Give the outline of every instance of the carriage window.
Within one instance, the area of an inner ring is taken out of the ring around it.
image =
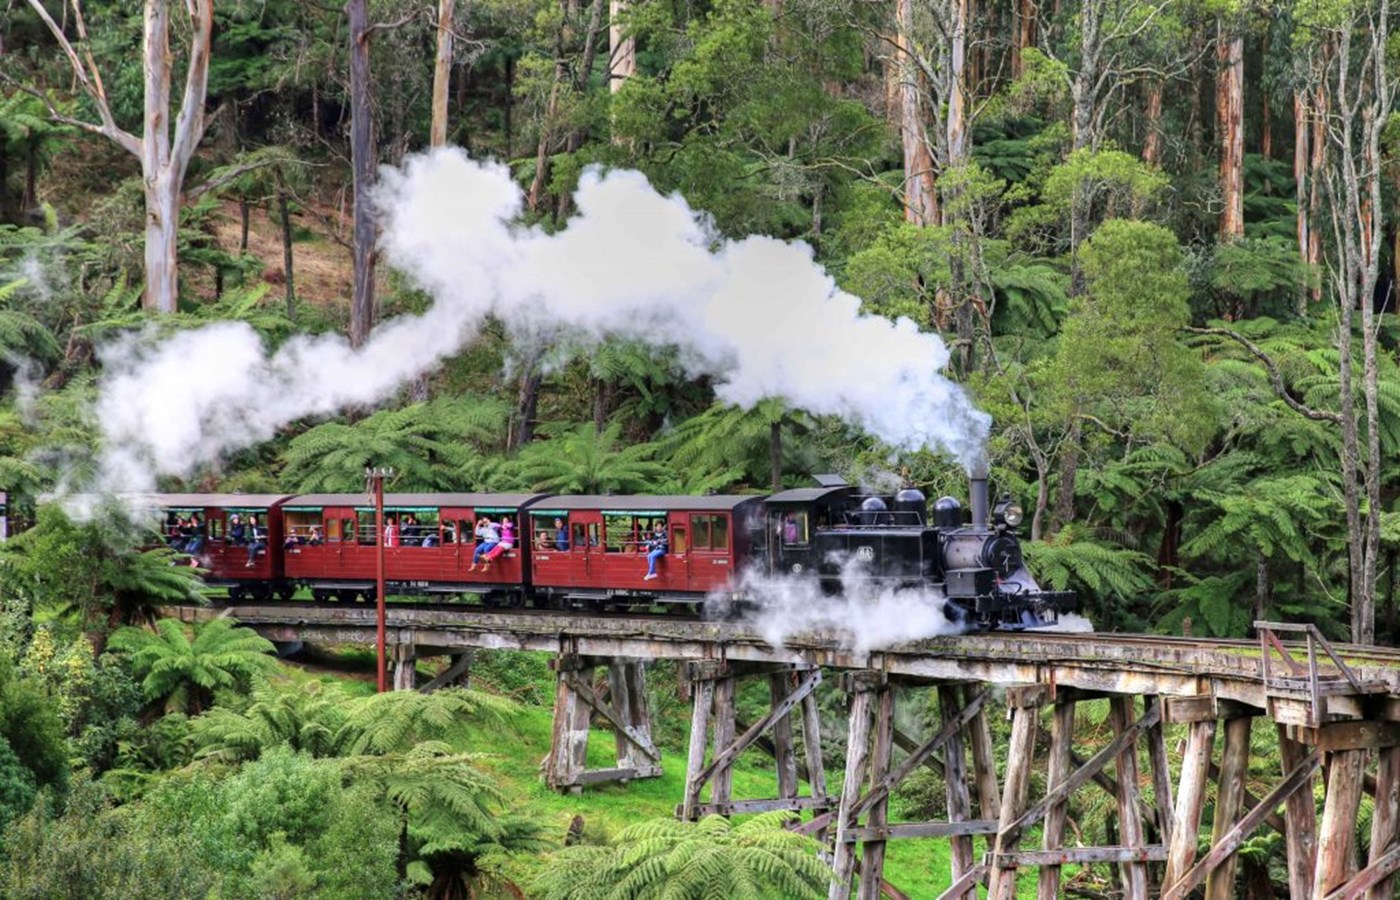
[[[687,535],[686,528],[682,525],[677,525],[673,527],[671,536],[672,550],[675,554],[683,554],[688,551]]]
[[[607,515],[604,520],[605,551],[611,553],[619,553],[637,549],[638,545],[634,526],[635,522],[634,517],[621,515]]]
[[[372,545],[376,543],[375,539],[374,512],[359,512],[356,520],[347,520],[347,527],[349,527],[356,543],[364,545]]]
[[[284,540],[300,543],[309,543],[313,535],[312,528],[319,528],[321,521],[321,511],[288,511],[284,514],[285,530]]]
[[[726,551],[729,547],[728,518],[721,515],[698,515],[692,517],[692,525],[694,533],[694,549],[699,550]]]
[[[211,540],[220,541],[224,539],[225,521],[221,518],[210,518],[207,522],[208,535]]]
[[[692,522],[695,542],[694,546],[698,549],[708,549],[710,542],[710,516],[692,516]]]
[[[713,516],[712,520],[711,537],[711,548],[715,550],[729,550],[728,519],[724,516]]]

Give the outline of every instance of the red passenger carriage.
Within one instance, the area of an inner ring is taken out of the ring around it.
[[[527,552],[518,536],[516,547],[503,553],[489,568],[472,570],[476,544],[474,534],[478,518],[488,515],[496,522],[505,516],[514,520],[520,536],[525,508],[544,495],[473,493],[390,493],[384,497],[385,533],[377,533],[374,508],[361,494],[315,494],[290,497],[282,509],[289,539],[284,546],[286,576],[310,587],[317,599],[374,597],[378,544],[385,539],[385,575],[390,594],[441,594],[480,593],[490,602],[509,602],[523,598]]]
[[[536,594],[554,600],[622,603],[655,600],[668,603],[699,603],[711,592],[729,589],[738,570],[751,556],[753,533],[762,527],[761,496],[557,496],[542,499],[528,510],[532,535],[531,583]],[[669,552],[658,561],[656,580],[643,580],[647,570],[647,539],[657,521],[664,525],[669,539]],[[557,538],[560,527],[567,528],[568,542]]]

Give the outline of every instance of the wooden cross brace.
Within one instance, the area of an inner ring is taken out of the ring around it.
[[[1183,900],[1212,871],[1232,855],[1239,847],[1265,820],[1267,816],[1303,785],[1308,784],[1320,765],[1319,754],[1314,750],[1296,767],[1265,797],[1227,832],[1218,839],[1207,854],[1193,866],[1174,884],[1162,891],[1161,900]]]
[[[1060,784],[1049,788],[1044,799],[1029,809],[1002,831],[1003,839],[1008,841],[1017,839],[1025,829],[1041,821],[1052,806],[1065,800],[1079,788],[1088,782],[1112,760],[1120,754],[1144,732],[1160,720],[1160,704],[1151,704],[1143,716],[1123,731],[1111,742],[1093,756]]]
[[[570,689],[589,707],[605,717],[619,733],[625,735],[628,740],[655,764],[660,764],[661,755],[649,738],[621,718],[610,703],[604,702],[597,697],[587,679],[581,676],[577,670],[563,672],[563,676]]]
[[[806,673],[797,687],[772,708],[766,716],[751,726],[731,744],[716,755],[710,764],[701,770],[695,778],[695,790],[712,778],[715,773],[731,766],[741,753],[757,740],[758,736],[771,728],[775,723],[790,713],[792,709],[821,683],[821,670],[813,669]]]

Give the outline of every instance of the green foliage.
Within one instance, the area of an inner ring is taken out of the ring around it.
[[[1091,539],[1075,526],[1067,525],[1048,541],[1027,543],[1023,545],[1028,566],[1040,582],[1057,590],[1077,590],[1082,597],[1119,600],[1126,600],[1152,588],[1150,573],[1151,559],[1141,552],[1114,546]]]
[[[510,701],[477,691],[460,688],[449,688],[429,693],[395,691],[359,698],[349,704],[346,719],[336,734],[336,743],[345,752],[352,754],[380,754],[406,750],[421,742],[441,739],[454,731],[465,727],[469,719],[503,722],[517,711],[516,705]]]
[[[52,806],[42,798],[30,813],[14,822],[5,835],[6,861],[0,872],[0,894],[15,900],[45,900],[56,897],[82,897],[97,900],[117,900],[138,896],[185,897],[208,896],[217,879],[190,824],[188,807],[180,815],[156,816],[132,808],[114,808],[97,784],[85,783],[76,788],[61,816],[55,815]]]
[[[273,644],[249,629],[239,626],[231,619],[219,618],[196,625],[192,640],[179,620],[161,619],[156,623],[154,632],[129,626],[114,633],[108,643],[112,650],[129,652],[136,677],[142,679],[142,686],[148,700],[162,704],[166,711],[183,711],[197,714],[208,706],[216,689],[241,687],[246,689],[252,676],[275,667]]]
[[[1180,329],[1188,320],[1186,279],[1176,238],[1158,225],[1122,220],[1106,221],[1080,251],[1087,284],[1087,292],[1073,303],[1058,346],[1053,376],[1072,409],[1091,411],[1112,431],[1124,432],[1138,439],[1164,439],[1197,453],[1211,437],[1212,403],[1196,389],[1202,378],[1202,365],[1181,339]]]
[[[0,737],[17,757],[23,767],[32,773],[35,784],[40,787],[50,786],[61,789],[66,786],[68,779],[68,748],[63,723],[41,683],[21,676],[9,660],[0,658]]]
[[[198,748],[197,757],[226,762],[256,759],[269,749],[281,746],[318,758],[336,755],[336,737],[345,723],[347,696],[336,686],[310,681],[303,684],[281,685],[265,682],[254,688],[247,706],[240,710],[217,705],[193,722],[193,741]]]
[[[298,490],[339,492],[364,490],[364,469],[370,465],[394,468],[396,489],[410,491],[459,490],[485,487],[474,480],[471,473],[481,471],[478,448],[503,428],[506,415],[505,405],[487,398],[456,400],[446,398],[380,411],[353,424],[329,422],[308,429],[290,441],[282,457],[285,465],[284,480]]]
[[[0,546],[0,598],[22,600],[34,608],[52,608],[66,621],[76,621],[97,638],[94,643],[100,647],[107,629],[119,624],[153,619],[157,605],[202,602],[197,573],[186,566],[175,565],[178,554],[164,546],[144,551],[140,548],[141,530],[132,526],[118,510],[104,510],[87,522],[76,524],[54,505],[41,508],[36,526]]]
[[[831,872],[817,856],[817,844],[810,838],[795,834],[784,827],[788,813],[760,814],[737,825],[722,816],[708,816],[695,823],[665,819],[638,823],[621,831],[613,847],[577,846],[557,852],[534,886],[544,900],[615,900],[660,896],[682,900],[714,897],[753,898],[780,896],[795,900],[825,896]]]
[[[644,493],[664,491],[670,480],[668,467],[654,460],[657,448],[648,444],[620,447],[621,423],[614,423],[600,433],[588,422],[561,431],[549,440],[533,442],[521,451],[518,462],[519,478],[528,489],[556,493],[600,494],[617,492]]]
[[[28,812],[33,805],[38,793],[34,771],[22,763],[4,737],[0,737],[0,834],[16,818]]]

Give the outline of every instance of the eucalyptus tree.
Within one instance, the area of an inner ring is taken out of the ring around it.
[[[1388,1],[1311,0],[1300,5],[1301,35],[1313,62],[1313,76],[1320,88],[1334,99],[1335,107],[1327,135],[1329,147],[1321,174],[1331,232],[1324,241],[1329,281],[1339,314],[1337,337],[1342,436],[1341,465],[1348,535],[1352,640],[1366,645],[1375,641],[1375,598],[1379,573],[1382,461],[1380,432],[1378,342],[1374,302],[1385,231],[1380,220],[1383,201],[1382,141],[1391,120],[1400,86],[1390,68],[1392,49]],[[1352,348],[1354,330],[1359,330],[1361,341],[1360,404],[1353,391],[1356,375]],[[1360,308],[1360,323],[1353,313]]]
[[[72,22],[64,15],[66,27],[55,21],[44,0],[28,0],[29,6],[44,23],[70,65],[75,82],[96,113],[98,122],[67,115],[43,93],[30,91],[45,100],[55,121],[106,137],[140,160],[145,206],[145,308],[164,313],[174,312],[178,293],[178,257],[176,245],[183,188],[187,169],[204,135],[206,123],[205,104],[213,40],[214,0],[193,0],[182,7],[187,11],[190,38],[183,62],[185,84],[177,113],[171,114],[171,83],[176,67],[176,56],[171,47],[172,4],[167,0],[145,0],[142,51],[144,79],[144,110],[140,137],[120,125],[115,118],[104,79],[92,50],[80,0],[67,0]],[[70,40],[68,27],[77,40]]]

